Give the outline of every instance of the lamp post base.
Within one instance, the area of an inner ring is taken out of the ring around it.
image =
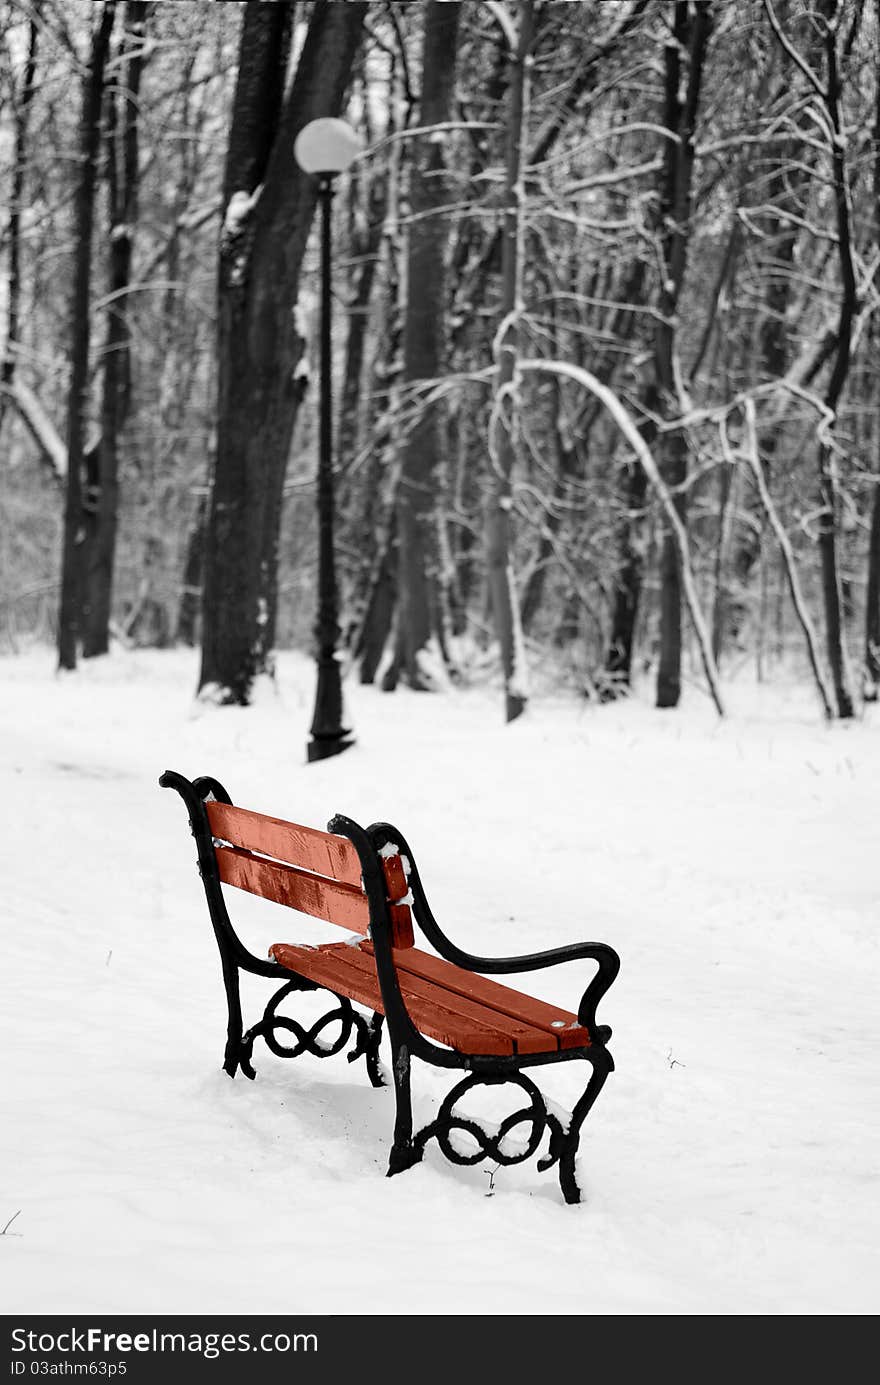
[[[340,753],[355,743],[344,731],[337,736],[326,736],[312,739],[307,746],[307,762],[310,763],[325,759]]]
[[[311,739],[307,747],[307,761],[311,763],[340,753],[353,744],[354,739],[350,730],[344,726],[341,672],[337,657],[325,649],[319,657],[317,663],[317,685],[315,707],[310,731]]]

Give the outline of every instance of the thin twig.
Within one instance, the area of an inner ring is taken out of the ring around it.
[[[802,71],[823,101],[825,100],[826,92],[819,78],[806,61],[793,45],[783,31],[772,5],[771,0],[763,0],[764,8],[777,39],[792,60]]]

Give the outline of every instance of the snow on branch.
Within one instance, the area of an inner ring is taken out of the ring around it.
[[[820,97],[824,100],[826,96],[825,89],[817,75],[787,37],[779,22],[774,10],[771,0],[763,0],[764,8],[769,21],[778,41],[789,56],[805,76]]]
[[[622,169],[613,169],[603,173],[596,173],[585,179],[569,184],[565,190],[566,195],[592,190],[600,187],[613,185],[624,181],[657,173],[663,167],[663,159],[659,156],[638,165],[629,166]]]
[[[558,153],[536,162],[529,162],[529,172],[544,172],[553,167],[595,148],[599,144],[604,141],[634,134],[652,134],[675,145],[681,145],[680,136],[663,125],[649,121],[633,121],[628,124],[611,126],[606,129],[592,132],[589,137],[574,143]]]
[[[578,383],[602,403],[633,450],[661,504],[680,560],[682,583],[687,607],[697,638],[704,670],[714,704],[720,717],[725,714],[711,642],[701,609],[691,566],[686,532],[673,500],[651,452],[626,408],[617,396],[595,376],[582,367],[558,360],[524,359],[518,362],[518,371],[541,371],[564,376]]]
[[[485,0],[484,9],[490,12],[501,28],[512,54],[518,47],[519,40],[516,27],[510,15],[503,5],[493,0]]]
[[[388,146],[426,135],[431,136],[464,130],[498,131],[504,128],[500,122],[455,120],[436,123],[424,126],[415,126],[393,131],[377,139],[356,155],[353,164],[371,158]]]
[[[10,385],[0,385],[0,389],[11,399],[59,484],[67,477],[68,461],[67,448],[51,419],[35,393],[16,377]]]

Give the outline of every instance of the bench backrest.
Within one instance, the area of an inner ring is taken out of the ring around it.
[[[367,934],[371,915],[362,883],[360,860],[356,848],[347,838],[285,821],[217,801],[207,801],[205,807],[214,842],[218,872],[222,882],[362,934]],[[394,948],[413,946],[412,920],[408,904],[399,902],[407,895],[408,885],[400,855],[380,855],[385,878]]]

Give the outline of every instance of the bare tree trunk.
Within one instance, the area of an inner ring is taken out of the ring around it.
[[[200,613],[202,596],[205,540],[207,517],[207,499],[203,496],[199,500],[188,538],[182,588],[175,637],[178,642],[193,647],[198,643]]]
[[[876,457],[869,543],[865,619],[864,694],[866,700],[874,702],[880,698],[880,384],[875,383],[874,444]],[[880,61],[875,66],[874,160],[873,177],[875,247],[880,248]],[[873,347],[873,355],[876,360],[880,343],[880,330],[873,319],[869,339]],[[880,23],[880,0],[874,0],[878,23]]]
[[[756,164],[749,160],[749,173],[760,175],[766,168],[765,177],[758,182],[758,206],[749,212],[760,227],[760,241],[751,253],[761,257],[761,312],[756,329],[759,359],[758,379],[762,383],[783,380],[791,367],[792,321],[804,205],[814,173],[815,149],[794,138],[770,143]],[[737,595],[728,603],[728,632],[735,640],[740,636],[749,613],[748,587],[763,550],[766,514],[755,487],[748,488],[743,496],[743,523],[737,526],[732,561]],[[786,430],[780,409],[761,429],[759,454],[763,477],[769,491],[785,440]],[[805,35],[807,61],[811,64],[822,63],[818,26],[810,26]],[[787,0],[777,7],[785,23],[792,10]],[[820,352],[810,369],[815,375],[828,355]],[[782,88],[787,90],[791,76],[784,71],[781,75]],[[775,48],[768,62],[773,63],[781,51]],[[775,69],[768,66],[765,78],[776,76]],[[768,569],[761,568],[763,582]]]
[[[714,570],[714,594],[712,614],[712,648],[716,664],[720,664],[724,640],[728,602],[726,579],[727,566],[738,493],[738,473],[734,465],[728,464],[721,469],[719,481],[718,528]]]
[[[7,235],[9,250],[6,339],[0,379],[4,388],[0,393],[0,431],[3,424],[7,406],[7,391],[11,389],[15,375],[16,359],[15,352],[19,344],[21,297],[21,227],[28,146],[28,115],[35,88],[36,65],[39,29],[38,21],[40,6],[36,4],[29,28],[28,51],[20,94],[17,98],[13,117],[15,132],[11,195]]]
[[[459,407],[448,419],[448,452],[454,467],[451,512],[453,523],[450,534],[452,563],[454,579],[450,597],[453,636],[462,636],[467,628],[468,609],[474,588],[479,549],[481,501],[478,494],[476,467],[470,465],[473,431],[470,419],[463,407]]]
[[[486,526],[487,572],[495,630],[500,649],[505,692],[505,714],[508,722],[520,716],[528,704],[527,673],[511,553],[512,473],[516,457],[519,424],[515,377],[520,338],[516,319],[522,308],[522,253],[523,227],[522,148],[529,103],[529,70],[534,27],[534,0],[517,0],[518,32],[509,54],[512,67],[509,100],[505,186],[505,210],[502,243],[502,334],[500,344],[495,406],[490,427],[489,448],[493,471]]]
[[[353,249],[359,263],[354,291],[348,305],[348,331],[345,363],[340,401],[337,453],[343,481],[355,457],[358,445],[361,385],[368,334],[369,311],[380,256],[388,198],[388,179],[381,170],[371,175],[366,195],[366,228]],[[342,484],[339,489],[340,512],[343,513],[344,490]]]
[[[84,658],[108,652],[118,512],[120,436],[130,410],[131,384],[129,306],[133,237],[138,201],[140,84],[144,61],[146,3],[142,0],[130,0],[126,7],[122,55],[126,60],[125,77],[111,93],[108,138],[110,297],[105,345],[100,444],[96,450],[95,482],[88,487],[85,509],[85,542],[82,622]]]
[[[759,540],[757,552],[758,582],[758,608],[757,629],[754,637],[756,681],[759,685],[765,681],[766,669],[767,632],[769,609],[769,595],[770,563],[762,532]]]
[[[601,408],[595,400],[589,408],[579,408],[575,422],[571,420],[560,378],[554,375],[546,392],[546,430],[552,446],[555,463],[552,490],[546,502],[539,528],[538,547],[522,586],[521,619],[524,631],[530,631],[543,602],[547,577],[560,553],[558,536],[564,515],[571,482],[577,471],[585,469],[592,429],[601,415]],[[547,296],[551,303],[548,332],[548,353],[557,359],[564,354],[573,355],[577,364],[583,364],[584,351],[582,340],[576,340],[572,348],[563,349],[560,340],[558,314],[552,304],[560,283],[559,276],[546,264],[544,270]],[[596,375],[607,383],[614,373],[614,353],[604,351],[595,366]],[[589,296],[599,298],[611,298],[611,287],[602,288],[600,281],[601,270],[597,268],[591,277]],[[576,272],[565,275],[566,290],[574,295],[579,290]],[[629,289],[624,284],[619,292],[626,300]],[[542,253],[538,243],[535,255]],[[583,604],[578,594],[575,602]]]
[[[663,280],[659,294],[659,309],[665,319],[655,329],[652,375],[646,385],[641,433],[647,449],[657,449],[664,476],[672,487],[679,517],[686,522],[685,496],[675,488],[687,477],[686,443],[680,432],[659,437],[656,420],[661,413],[673,416],[680,412],[675,377],[676,340],[675,315],[686,268],[694,154],[693,143],[706,49],[711,29],[710,7],[701,0],[692,16],[686,3],[675,4],[673,32],[665,48],[665,90],[663,122],[670,135],[665,138],[654,225],[660,241]],[[615,584],[602,697],[611,697],[630,684],[637,622],[644,575],[643,528],[648,485],[644,469],[633,461],[629,462],[623,513],[618,529],[620,564]],[[681,589],[675,539],[667,529],[660,551],[661,591],[661,667],[658,682],[658,705],[676,705],[680,691]],[[646,265],[642,262],[633,273],[630,301],[641,302],[645,295]],[[682,54],[690,55],[686,90],[680,93]]]
[[[361,557],[352,583],[357,597],[357,613],[349,643],[359,664],[360,682],[372,685],[394,628],[398,597],[396,495],[399,461],[403,451],[400,423],[400,386],[404,315],[406,264],[400,221],[401,141],[394,141],[390,150],[386,183],[388,200],[383,249],[384,281],[380,301],[383,309],[377,333],[384,344],[374,362],[371,395],[372,418],[380,421],[373,434],[361,504],[349,506],[348,529],[352,542],[360,545]]]
[[[665,144],[660,213],[660,236],[663,264],[663,279],[659,296],[660,317],[655,330],[654,361],[656,382],[662,411],[668,418],[680,412],[676,374],[676,314],[685,274],[690,236],[695,132],[705,58],[712,26],[712,13],[708,0],[702,0],[693,7],[680,1],[676,3],[672,40],[665,45],[666,76],[664,124],[671,133]],[[656,705],[661,708],[677,706],[681,694],[682,598],[679,547],[673,532],[666,532],[661,555],[660,652],[657,680]],[[660,435],[660,463],[663,477],[673,496],[676,512],[686,532],[687,443],[682,429]],[[681,53],[688,52],[687,82],[682,100]]]
[[[825,54],[825,84],[787,38],[770,0],[764,0],[765,9],[778,41],[808,81],[823,107],[823,125],[828,137],[836,215],[837,246],[841,277],[841,290],[837,330],[833,337],[833,363],[825,399],[831,418],[822,422],[817,445],[820,507],[818,523],[827,650],[839,717],[848,718],[855,714],[845,637],[845,616],[838,556],[838,490],[834,449],[827,430],[833,425],[850,368],[853,329],[858,309],[858,294],[853,257],[849,204],[851,192],[847,163],[846,134],[840,110],[843,82],[837,44],[838,29],[844,13],[843,0],[821,0],[819,11],[823,21],[812,28]],[[851,39],[855,36],[856,26],[852,26]]]
[[[647,488],[647,479],[643,468],[631,460],[628,464],[625,495],[625,512],[618,525],[619,569],[616,579],[612,606],[611,627],[603,684],[603,697],[612,698],[622,689],[630,688],[637,622],[644,575],[643,536]],[[647,417],[640,430],[647,448],[653,448],[656,441],[656,425]],[[651,385],[646,402],[647,411],[656,412],[656,390]]]
[[[838,64],[836,23],[841,13],[840,0],[823,0],[827,81],[826,105],[832,131],[831,151],[841,277],[841,296],[836,353],[825,398],[826,405],[836,415],[850,368],[852,329],[858,305],[855,271],[853,262],[849,205],[850,192],[846,160],[846,143],[840,110],[841,80]],[[820,498],[822,507],[819,523],[819,543],[822,562],[822,581],[826,620],[826,640],[839,718],[851,718],[854,714],[854,703],[845,640],[843,603],[837,547],[838,527],[837,514],[838,504],[836,462],[832,445],[824,428],[819,443]]]
[[[68,404],[67,439],[68,458],[58,635],[59,669],[76,669],[80,637],[83,525],[83,498],[82,475],[87,418],[90,333],[90,291],[95,192],[105,68],[115,13],[113,0],[103,5],[99,21],[92,37],[89,61],[83,81],[79,136],[80,170],[75,199],[75,256],[71,312],[71,371]]]
[[[300,172],[292,157],[294,137],[309,120],[339,113],[361,35],[366,3],[314,5],[295,78],[284,93],[294,7],[289,3],[269,5],[250,0],[244,11],[240,61],[224,187],[225,213],[219,271],[218,414],[217,456],[207,528],[200,692],[220,702],[247,705],[256,676],[271,671],[277,597],[277,562],[283,478],[304,381],[297,371],[304,345],[293,321],[300,271],[317,198],[317,180]]]
[[[769,258],[764,277],[763,313],[758,330],[761,376],[768,381],[783,379],[788,368],[790,353],[789,313],[799,228],[796,213],[796,188],[809,177],[809,171],[797,168],[797,149],[787,142],[776,154],[769,153],[774,165],[767,184],[765,229],[760,251]],[[746,589],[761,550],[763,521],[763,510],[759,504],[755,522],[740,525],[733,558],[733,568],[737,584],[742,592]],[[765,478],[770,482],[782,434],[781,425],[777,422],[762,434],[760,456]],[[737,599],[729,604],[730,633],[736,639],[746,620],[747,600]]]
[[[355,652],[360,661],[360,680],[363,685],[373,683],[393,627],[397,590],[396,563],[396,527],[394,524],[382,549],[371,587],[369,599]]]
[[[425,691],[435,684],[425,658],[432,635],[442,646],[440,617],[440,563],[436,513],[440,500],[442,465],[441,413],[439,404],[412,400],[413,388],[435,379],[443,371],[446,306],[444,263],[449,235],[447,219],[440,213],[448,197],[443,134],[420,135],[411,171],[407,282],[407,307],[404,331],[404,374],[416,420],[407,431],[397,498],[399,550],[399,633],[402,653],[401,678],[411,687]],[[432,127],[447,122],[452,114],[460,4],[429,0],[425,12],[420,127]]]
[[[754,402],[747,397],[745,405],[747,444],[746,453],[760,500],[778,542],[793,605],[804,635],[811,668],[826,718],[834,715],[831,694],[824,677],[818,653],[818,645],[807,605],[803,597],[791,544],[772,501],[759,454]],[[762,620],[761,648],[763,645],[763,618]]]
[[[875,442],[877,458],[871,516],[869,543],[865,623],[865,699],[874,702],[880,698],[880,427]]]
[[[542,523],[537,553],[524,586],[521,607],[521,617],[524,630],[529,630],[542,602],[547,573],[560,523],[561,512],[560,505],[564,497],[567,481],[574,472],[577,458],[577,450],[561,433],[558,422],[564,405],[561,386],[558,378],[554,376],[552,382],[551,404],[552,420],[550,427],[556,462],[552,499]]]

